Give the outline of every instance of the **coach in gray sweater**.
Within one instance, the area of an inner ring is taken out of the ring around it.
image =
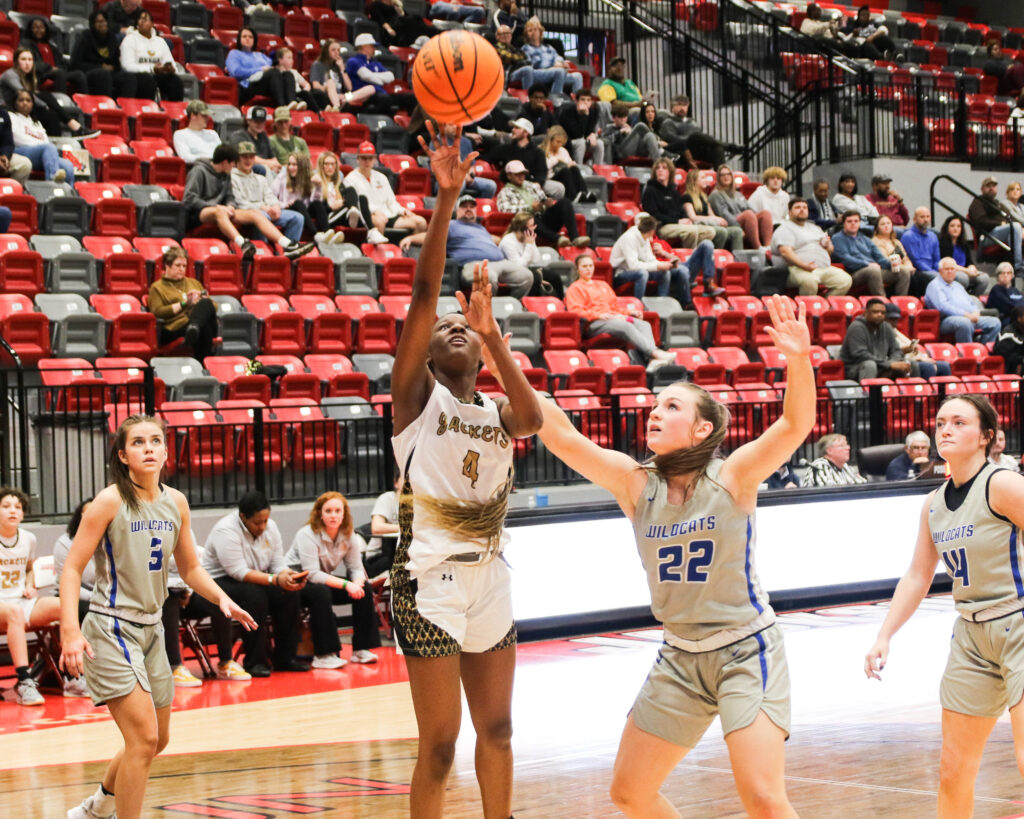
[[[872,299],[867,302],[864,314],[853,320],[849,327],[841,348],[840,357],[845,364],[847,378],[859,381],[868,378],[893,378],[919,376],[918,363],[904,360],[903,352],[897,342],[893,328],[885,321],[885,303],[880,299]]]

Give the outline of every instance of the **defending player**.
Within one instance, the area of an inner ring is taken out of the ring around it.
[[[721,460],[716,453],[727,432],[728,411],[705,390],[685,381],[668,386],[658,395],[647,424],[647,444],[655,458],[641,465],[624,453],[603,449],[580,433],[553,401],[541,401],[545,421],[539,435],[547,447],[570,467],[612,493],[633,526],[651,592],[653,613],[665,626],[665,642],[627,720],[618,751],[611,788],[612,801],[628,816],[649,819],[680,816],[660,791],[661,784],[719,713],[740,797],[749,816],[795,817],[784,790],[784,741],[789,732],[789,682],[782,635],[754,570],[754,519],[758,486],[807,438],[815,418],[815,385],[809,357],[809,337],[803,304],[797,317],[789,303],[776,296],[768,306],[773,325],[767,331],[788,362],[788,383],[782,416],[759,437]]]
[[[877,639],[865,658],[865,674],[877,680],[887,660],[890,639],[914,612],[931,585],[939,558],[953,579],[953,596],[959,616],[954,626],[950,652],[940,686],[942,713],[942,742],[938,812],[940,819],[966,819],[973,815],[974,787],[985,743],[996,722],[1009,705],[1018,766],[1024,768],[1024,624],[1024,592],[1021,529],[1024,524],[1024,476],[990,464],[986,459],[998,428],[998,416],[986,397],[969,393],[944,400],[936,416],[936,449],[949,465],[951,478],[927,497],[922,508],[919,533],[911,565],[899,582]]]
[[[447,231],[457,195],[476,153],[459,162],[459,132],[451,145],[428,124],[432,145],[420,140],[439,186],[438,198],[417,265],[412,298],[392,373],[395,455],[402,472],[399,519],[400,533],[391,579],[396,638],[405,656],[419,732],[418,756],[411,785],[410,814],[418,819],[441,817],[445,788],[461,720],[460,680],[464,687],[477,738],[475,763],[486,819],[509,819],[512,787],[511,706],[516,636],[511,607],[509,569],[500,555],[505,541],[503,525],[512,483],[513,438],[534,434],[542,421],[536,397],[504,344],[490,308],[491,290],[483,264],[476,271],[470,300],[459,294],[463,312],[435,318],[444,265]],[[508,399],[492,400],[475,390],[483,344],[507,385]]]
[[[160,610],[167,595],[168,562],[173,555],[184,582],[249,629],[256,628],[251,617],[232,602],[199,565],[191,535],[189,506],[183,494],[159,482],[167,454],[164,424],[146,415],[132,415],[119,426],[107,467],[113,483],[100,492],[87,508],[69,552],[60,581],[62,667],[72,675],[83,673],[95,705],[106,704],[124,739],[124,748],[113,758],[96,793],[68,812],[68,819],[101,819],[115,814],[122,819],[140,817],[150,765],[154,756],[166,746],[174,684],[163,641]],[[82,570],[95,553],[96,579],[88,613],[80,631],[77,608]]]

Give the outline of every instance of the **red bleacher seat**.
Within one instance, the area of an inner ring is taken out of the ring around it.
[[[157,351],[156,319],[154,315],[144,310],[139,300],[132,295],[124,294],[93,294],[88,298],[92,307],[110,323],[107,342],[107,353],[116,356],[134,356],[148,361]]]
[[[348,355],[352,350],[351,318],[338,311],[333,301],[327,295],[309,295],[293,294],[289,299],[292,307],[310,323],[308,348],[315,353]]]
[[[106,182],[91,183],[80,182],[75,184],[79,195],[93,206],[92,221],[92,229],[95,234],[132,237],[137,233],[136,206],[132,200],[123,196],[119,185]]]
[[[283,297],[274,295],[242,295],[243,306],[263,322],[260,344],[263,354],[303,356],[306,351],[306,337],[304,320],[301,314],[290,310],[288,303]]]
[[[32,301],[26,296],[19,294],[0,293],[0,334],[12,347],[25,365],[32,366],[51,355],[49,324],[45,314],[34,312]],[[9,363],[9,357],[6,351],[0,350],[0,361]]]
[[[0,292],[13,293],[20,293],[31,298],[45,290],[43,259],[38,252],[30,250],[11,250],[0,254]]]
[[[254,258],[245,292],[254,294],[287,296],[292,290],[292,267],[291,260],[283,256],[258,255]]]
[[[293,468],[308,471],[322,470],[333,467],[337,460],[339,451],[338,432],[338,423],[332,419],[325,418],[319,406],[311,406],[306,399],[279,398],[271,400],[271,406],[278,421],[287,424],[292,431],[291,440],[292,445],[287,460]]]

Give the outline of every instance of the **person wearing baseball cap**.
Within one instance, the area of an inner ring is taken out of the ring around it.
[[[968,220],[975,231],[987,234],[982,238],[981,247],[991,246],[996,239],[1009,246],[1016,275],[1024,275],[1024,261],[1022,261],[1022,225],[1010,217],[1004,206],[997,200],[998,182],[996,177],[990,175],[982,180],[980,194],[976,195],[969,208],[967,216]]]
[[[293,128],[291,118],[291,110],[285,106],[279,106],[274,113],[274,133],[269,139],[269,143],[280,166],[285,166],[288,156],[293,153],[310,157],[310,152],[306,141],[293,133]]]
[[[400,107],[410,110],[415,106],[415,99],[412,94],[390,94],[382,87],[395,81],[395,74],[374,58],[376,50],[379,45],[372,34],[364,33],[357,35],[354,44],[357,53],[347,59],[345,63],[345,72],[350,79],[352,92],[357,92],[367,87],[373,87],[374,94],[363,102],[363,112],[386,113],[392,114]]]
[[[266,108],[259,106],[253,106],[248,112],[245,121],[245,127],[231,132],[228,137],[228,141],[236,145],[246,141],[253,143],[256,150],[256,164],[253,171],[262,174],[277,174],[283,165],[277,159],[268,137],[265,126],[268,116]]]
[[[376,157],[376,149],[370,141],[364,141],[357,147],[357,167],[344,177],[343,184],[346,189],[351,189],[358,197],[358,208],[364,224],[368,227],[367,240],[375,244],[383,244],[388,240],[382,231],[387,229],[408,230],[418,233],[426,230],[427,224],[425,219],[399,204],[386,176],[373,168]]]
[[[616,101],[625,103],[631,106],[638,106],[645,98],[636,83],[626,77],[626,60],[620,56],[616,56],[608,63],[607,76],[598,89],[598,98],[603,101],[611,103]],[[654,96],[653,91],[647,95],[648,99]]]
[[[565,197],[556,199],[548,196],[539,184],[527,179],[527,167],[519,160],[513,160],[505,165],[506,185],[499,191],[496,201],[496,207],[499,212],[516,214],[525,210],[535,215],[537,235],[560,248],[571,243],[576,247],[589,246],[590,236],[579,234],[572,204]],[[559,235],[563,227],[569,236]]]
[[[898,228],[897,235],[910,224],[910,214],[900,195],[889,188],[893,177],[886,173],[878,173],[871,178],[872,192],[865,197],[876,209],[880,217],[884,215],[889,217],[892,221],[894,228]]]
[[[560,183],[548,179],[547,162],[541,149],[532,142],[534,129],[533,124],[524,117],[510,121],[511,139],[498,145],[483,157],[486,161],[503,168],[516,159],[525,166],[528,179],[541,185],[549,195],[560,198],[564,195],[564,186]]]
[[[201,158],[211,159],[214,150],[221,142],[219,134],[209,126],[210,122],[210,109],[206,102],[199,100],[191,100],[186,107],[186,113],[188,117],[188,126],[175,132],[173,136],[173,144],[176,154],[190,164]]]

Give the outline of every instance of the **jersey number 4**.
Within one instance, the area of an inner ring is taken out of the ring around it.
[[[462,466],[462,474],[471,480],[471,487],[474,488],[479,477],[478,469],[480,453],[473,450],[468,450],[464,458]]]
[[[683,545],[677,544],[662,546],[658,551],[660,582],[683,582],[682,570],[684,561],[686,565],[685,583],[700,583],[707,582],[707,571],[714,557],[714,540],[695,540],[686,545],[686,560],[684,556]]]
[[[947,567],[949,573],[953,579],[961,579],[964,588],[970,586],[968,564],[965,547],[960,548],[951,550],[942,553],[942,558]]]
[[[163,559],[162,542],[161,538],[153,537],[150,546],[150,560],[148,567],[151,572],[160,571],[163,566]]]

